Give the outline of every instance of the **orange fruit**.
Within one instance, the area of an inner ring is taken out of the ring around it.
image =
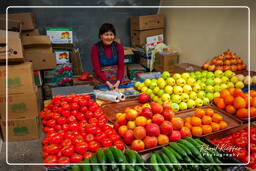
[[[225,104],[232,105],[234,100],[234,97],[230,95],[226,96],[226,98],[224,100]]]
[[[207,109],[205,113],[207,116],[212,116],[214,114],[214,110],[212,109]]]
[[[248,117],[248,109],[244,108],[242,108],[238,110],[236,114],[236,116],[240,118],[244,118]]]
[[[227,105],[225,109],[227,113],[234,114],[236,113],[236,108],[232,105]]]
[[[201,109],[199,108],[195,110],[194,116],[201,118],[205,115],[205,113],[204,109]]]
[[[171,122],[173,126],[174,131],[175,130],[178,130],[182,128],[184,126],[184,122],[182,118],[178,117],[173,117]]]
[[[169,143],[169,139],[167,135],[161,134],[157,137],[158,143],[160,145],[165,145]]]
[[[213,131],[217,131],[220,130],[220,125],[218,123],[212,122],[211,125]]]
[[[190,129],[192,128],[192,125],[190,123],[186,122],[185,122],[184,126]]]
[[[222,98],[226,98],[226,96],[230,95],[230,92],[226,89],[224,89],[220,91],[220,97]]]
[[[209,116],[204,116],[202,119],[202,123],[206,125],[210,125],[212,121],[212,118]]]
[[[230,96],[231,94],[233,97],[235,89],[234,87],[229,87],[228,90],[230,92]]]
[[[250,90],[249,92],[250,96],[255,97],[256,97],[256,91],[254,90]]]
[[[256,107],[251,107],[250,110],[250,116],[252,117],[256,116]]]
[[[243,93],[242,89],[238,88],[235,88],[234,93],[235,98],[236,97],[239,96],[243,96],[244,93]]]
[[[126,109],[126,119],[129,120],[135,120],[138,115],[138,111],[137,111],[134,109]]]
[[[245,108],[246,107],[246,103],[245,99],[240,96],[239,96],[235,98],[234,101],[234,107],[238,109]]]
[[[198,117],[193,116],[191,119],[191,125],[194,126],[201,126],[202,123],[200,118]]]
[[[147,118],[143,116],[138,116],[135,120],[136,127],[137,126],[145,126],[147,123]]]
[[[185,118],[185,122],[186,122],[190,123],[191,121],[191,117],[187,117]]]
[[[224,129],[228,127],[228,126],[227,122],[223,121],[220,121],[219,126],[220,124],[220,129]]]
[[[212,133],[212,127],[209,125],[204,125],[202,126],[203,134],[207,134]]]
[[[256,97],[253,97],[252,100],[251,106],[256,107]]]
[[[221,109],[225,109],[225,103],[223,98],[220,98],[216,103],[217,107]]]
[[[197,136],[201,136],[203,133],[203,131],[201,127],[195,126],[197,127],[192,127],[192,132],[191,130],[192,134],[192,135]]]
[[[219,114],[215,113],[212,117],[212,121],[218,123],[223,120],[223,117]]]

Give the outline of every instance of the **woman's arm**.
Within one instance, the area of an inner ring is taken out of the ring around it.
[[[105,82],[107,81],[107,79],[101,70],[100,66],[99,57],[99,53],[98,53],[99,51],[97,46],[96,45],[92,45],[94,46],[91,49],[91,59],[93,66],[95,74],[102,80]]]
[[[118,64],[117,77],[117,81],[118,79],[121,83],[124,73],[124,65],[125,67],[124,62],[124,50],[122,45],[118,43],[117,45],[118,57]]]

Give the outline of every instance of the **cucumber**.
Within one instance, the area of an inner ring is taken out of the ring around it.
[[[165,147],[172,152],[178,161],[183,161],[182,157],[179,153],[175,151],[176,150],[171,147]]]
[[[114,147],[110,147],[110,149],[112,152],[114,156],[114,158],[116,162],[117,163],[121,163],[119,164],[125,163],[125,157],[123,153],[122,154],[121,150],[117,149]],[[125,165],[119,165],[120,170],[125,171],[126,170]]]
[[[164,147],[162,149],[163,151],[168,157],[171,163],[175,163],[175,164],[179,163],[175,156],[168,148]],[[182,169],[181,165],[174,165],[174,168],[180,170],[178,169]]]
[[[160,153],[155,153],[156,155],[157,162],[163,164],[164,163],[160,155],[158,154]],[[160,165],[161,171],[168,171],[168,170],[165,165]]]
[[[189,148],[189,149],[195,157],[199,158],[201,161],[204,161],[204,159],[201,155],[199,151],[196,147],[186,140],[182,139],[181,138],[178,142],[184,145],[188,148]]]
[[[193,137],[186,137],[185,139],[195,146],[196,148],[200,149],[200,147],[201,145],[205,145],[206,144],[201,144],[197,142],[196,139],[191,138]]]
[[[72,167],[72,171],[81,171],[80,167],[77,165],[73,165]]]
[[[197,165],[191,165],[192,169],[195,170],[199,170],[201,168]],[[190,158],[192,162],[193,163],[197,163],[196,160],[195,160],[192,158]]]
[[[156,155],[157,154],[153,153],[150,158],[150,163],[153,164],[154,164],[153,166],[152,164],[152,167],[153,171],[161,171],[161,170],[158,165],[156,165],[155,164],[157,164],[157,161]]]
[[[108,148],[107,147],[104,151],[104,153],[107,159],[108,163],[115,163],[115,160],[113,155],[110,149]],[[111,165],[110,165],[112,170],[113,170],[117,169],[117,165],[113,164]]]
[[[180,146],[176,144],[178,143],[171,142],[169,144],[170,147],[183,157],[187,157],[187,155],[185,151],[181,148],[180,147]]]
[[[171,163],[169,159],[164,153],[160,153],[161,159],[162,157],[163,162],[167,164],[166,166],[169,170],[173,169],[173,165],[170,165],[170,163]]]
[[[177,143],[177,145],[179,145],[187,154],[187,156],[193,156],[192,152],[184,145],[180,143]]]
[[[104,156],[104,152],[100,149],[98,149],[96,155],[97,155],[97,159],[99,163],[105,164],[107,160],[105,154]],[[103,171],[107,171],[107,166],[106,165],[102,165],[100,166]]]
[[[220,165],[215,165],[215,169],[218,171],[222,171],[223,170]]]
[[[93,171],[101,171],[101,169],[99,165],[96,164],[92,165],[92,167]],[[94,154],[91,159],[91,163],[98,163],[96,154]]]
[[[82,171],[91,171],[91,169],[90,165],[81,165]],[[86,158],[81,162],[84,163],[90,163],[90,160],[87,158]]]
[[[134,166],[137,160],[136,157],[136,153],[134,151],[127,149],[126,148],[125,153],[128,163],[132,163],[132,166]]]
[[[144,161],[140,155],[136,152],[134,152],[136,156],[136,161],[137,163],[141,163],[143,164],[139,166],[143,167],[143,169],[147,169],[144,164]]]
[[[138,165],[136,165],[135,168],[136,171],[144,171],[144,168],[143,168]]]

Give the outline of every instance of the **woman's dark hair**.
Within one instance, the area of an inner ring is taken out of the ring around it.
[[[102,25],[101,26],[99,30],[99,35],[98,35],[100,39],[100,35],[101,35],[109,31],[113,32],[114,35],[116,35],[116,33],[115,29],[113,25],[109,23],[105,23]]]

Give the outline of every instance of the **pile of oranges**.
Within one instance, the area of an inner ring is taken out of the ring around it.
[[[248,118],[249,111],[248,109],[250,108],[250,115],[251,117],[256,116],[256,91],[251,89],[249,93],[245,93],[239,88],[235,88],[231,87],[226,89],[221,90],[220,95],[220,97],[218,97],[214,98],[214,102],[217,106],[217,107],[226,111],[227,113],[235,115],[240,118]],[[249,99],[250,101],[250,107],[249,105]]]
[[[196,109],[193,115],[185,118],[185,126],[189,128],[191,131],[192,135],[196,136],[200,136],[208,134],[219,130],[224,129],[228,127],[228,123],[224,121],[223,122],[223,117],[222,115],[217,113],[212,109],[208,108],[209,109],[203,109],[200,108]]]

